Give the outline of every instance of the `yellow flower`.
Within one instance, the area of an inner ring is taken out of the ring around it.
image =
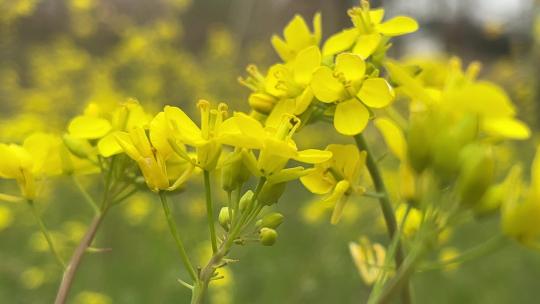
[[[167,161],[183,162],[174,154],[172,149],[166,141],[169,132],[168,125],[164,112],[161,112],[151,121],[150,126],[149,135],[147,135],[144,129],[139,126],[134,126],[127,132],[119,131],[113,134],[116,140],[126,154],[138,164],[141,171],[150,190],[157,192],[164,190],[170,191],[178,188],[185,182],[192,172],[192,166],[189,166],[177,177],[175,182],[171,185],[169,181],[171,177],[167,170]]]
[[[504,193],[503,203],[501,212],[502,218],[502,229],[505,234],[516,239],[526,245],[538,245],[540,234],[540,223],[538,220],[540,217],[540,145],[537,149],[535,158],[532,164],[531,173],[531,182],[530,187],[522,200],[520,196],[522,186],[520,181],[516,178],[508,184],[506,193]]]
[[[96,104],[90,103],[86,108],[83,115],[80,115],[71,120],[68,126],[68,135],[75,140],[88,141],[97,141],[97,150],[99,154],[105,157],[109,157],[122,152],[122,149],[117,142],[114,135],[115,131],[126,131],[136,126],[146,127],[151,118],[144,110],[138,102],[130,99],[122,103],[111,113],[103,113],[102,109]]]
[[[313,193],[322,195],[329,194],[323,201],[330,203],[335,207],[330,221],[334,224],[339,222],[346,202],[352,193],[358,193],[362,194],[365,190],[363,187],[359,186],[359,178],[365,165],[366,153],[365,151],[360,152],[355,145],[340,145],[332,144],[325,149],[333,154],[333,158],[327,161],[317,164],[313,172],[300,178],[301,181],[307,189]]]
[[[502,88],[490,82],[475,80],[480,68],[478,63],[472,63],[466,71],[462,71],[459,59],[455,58],[450,60],[447,66],[446,81],[438,86],[428,86],[435,83],[424,83],[421,78],[416,78],[405,68],[394,61],[388,60],[384,63],[394,81],[399,85],[398,90],[411,100],[410,112],[424,112],[433,109],[447,113],[457,120],[466,115],[474,115],[478,117],[481,130],[488,136],[513,139],[527,139],[530,135],[530,131],[527,125],[516,118],[516,108]]]
[[[274,48],[283,61],[287,62],[295,59],[296,55],[301,51],[310,46],[318,46],[320,42],[322,34],[321,27],[321,17],[320,13],[316,13],[313,19],[313,26],[314,32],[311,33],[304,19],[299,15],[295,15],[294,17],[285,28],[283,32],[284,39],[282,39],[276,35],[272,36],[271,42]]]
[[[350,253],[354,263],[362,279],[368,286],[373,284],[384,270],[386,254],[386,250],[381,244],[377,243],[372,244],[367,237],[362,237],[359,243],[350,242],[349,247]]]
[[[222,147],[219,139],[221,135],[221,126],[227,115],[228,106],[221,102],[216,109],[212,109],[209,102],[205,100],[200,100],[197,105],[200,111],[201,118],[200,129],[184,111],[177,107],[167,106],[164,109],[166,119],[172,131],[171,135],[165,134],[164,139],[169,138],[177,145],[187,145],[195,148],[197,157],[194,161],[197,166],[204,170],[210,171],[214,169],[217,164],[222,151]],[[193,161],[177,149],[174,150],[180,155],[190,161]]]
[[[321,54],[318,46],[310,46],[298,52],[298,53],[290,62],[283,64],[279,63],[272,66],[268,71],[266,77],[262,76],[257,69],[253,66],[248,67],[249,77],[245,79],[240,79],[241,83],[248,87],[254,91],[249,98],[249,102],[253,109],[261,113],[268,114],[271,112],[269,120],[279,120],[282,114],[286,113],[295,115],[299,115],[306,111],[313,99],[313,94],[310,85],[313,73],[321,64]]]
[[[33,200],[36,196],[38,188],[37,183],[47,177],[62,174],[62,165],[58,156],[59,139],[51,135],[40,133],[36,133],[26,138],[22,146],[14,144],[0,144],[0,178],[16,180],[21,190],[22,196],[29,200]]]
[[[346,135],[356,135],[363,131],[367,124],[370,116],[369,108],[383,108],[389,105],[394,99],[395,95],[392,88],[385,79],[379,77],[371,78],[365,74],[366,69],[366,65],[364,61],[360,56],[349,53],[345,53],[337,55],[334,69],[325,66],[321,66],[314,72],[311,87],[316,98],[325,103],[337,103],[334,118],[334,126],[339,133]]]
[[[418,24],[414,19],[404,16],[397,16],[385,22],[382,22],[384,15],[384,9],[370,9],[369,2],[365,0],[361,0],[361,6],[352,8],[348,12],[355,27],[346,29],[339,33],[332,35],[326,42],[323,47],[323,55],[327,56],[346,51],[350,51],[364,59],[372,55],[376,50],[382,46],[384,50],[388,37],[398,36],[414,32],[418,29]]]
[[[263,176],[267,178],[270,183],[280,183],[297,178],[307,173],[302,167],[298,167],[285,169],[286,166],[290,159],[305,163],[314,164],[324,162],[331,158],[332,155],[330,151],[324,151],[313,149],[303,150],[299,151],[292,137],[294,134],[300,122],[296,117],[286,114],[278,125],[268,125],[264,128],[261,123],[255,119],[242,113],[236,112],[234,116],[224,122],[222,126],[222,136],[219,140],[225,144],[246,149],[259,150],[258,159],[251,153],[246,154],[246,166],[257,176]]]

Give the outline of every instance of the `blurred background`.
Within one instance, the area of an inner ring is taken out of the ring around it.
[[[228,102],[234,110],[246,110],[248,91],[236,82],[247,64],[255,63],[263,70],[278,59],[269,42],[272,33],[278,33],[297,12],[310,23],[315,12],[322,12],[324,37],[351,25],[345,11],[358,1],[273,0],[0,0],[0,141],[18,142],[32,131],[62,132],[70,118],[83,110],[87,103],[110,104],[132,97],[156,112],[165,104],[179,105],[193,112],[197,98]],[[248,246],[233,253],[241,262],[230,267],[225,278],[212,288],[210,303],[360,303],[370,291],[362,282],[350,258],[347,244],[368,233],[375,240],[386,241],[376,202],[366,198],[348,203],[345,220],[338,227],[328,224],[328,211],[310,207],[310,195],[296,184],[277,207],[286,217],[278,242],[274,247]],[[540,74],[540,5],[532,0],[371,0],[372,6],[384,5],[388,17],[403,14],[416,18],[422,26],[420,31],[394,40],[391,56],[399,58],[424,56],[443,57],[450,53],[462,57],[465,63],[479,59],[484,65],[481,76],[503,84],[520,110],[520,117],[538,131]],[[185,277],[155,198],[142,193],[112,212],[97,237],[96,246],[113,248],[112,252],[86,255],[72,292],[73,303],[183,303],[189,293],[175,281],[177,277]],[[540,256],[516,245],[451,271],[419,273],[414,280],[417,303],[536,303],[539,296]],[[52,303],[61,273],[51,258],[26,205],[11,205],[0,202],[0,303]],[[41,199],[39,207],[63,255],[67,258],[83,234],[92,214],[68,180],[60,180]],[[205,214],[200,191],[194,183],[185,194],[175,197],[175,211],[191,255],[204,259],[209,244],[198,241],[206,238],[206,227],[202,224]],[[448,242],[449,249],[467,248],[488,238],[498,227],[498,219],[492,217],[454,232]],[[1,182],[0,192],[13,193],[14,184]],[[522,159],[530,159],[530,152],[523,152]]]

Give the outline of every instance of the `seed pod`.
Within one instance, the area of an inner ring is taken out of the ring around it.
[[[276,230],[269,228],[262,228],[260,231],[259,235],[259,239],[262,245],[266,246],[270,246],[274,245],[277,239],[278,235],[276,231]]]

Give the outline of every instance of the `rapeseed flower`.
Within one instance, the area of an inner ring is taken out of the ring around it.
[[[388,106],[394,99],[395,95],[393,89],[384,78],[376,77],[371,77],[366,74],[366,65],[364,61],[360,56],[349,53],[341,53],[336,58],[335,65],[333,69],[326,66],[319,67],[314,73],[311,83],[311,87],[316,98],[325,103],[336,103],[336,107],[334,117],[334,126],[339,133],[346,135],[355,135],[360,133],[365,129],[370,117],[370,108],[378,109]]]
[[[360,152],[356,146],[352,145],[343,145],[331,144],[325,150],[332,153],[333,157],[329,160],[316,164],[314,170],[307,175],[300,178],[301,181],[307,189],[313,193],[321,195],[330,194],[323,200],[334,206],[334,210],[330,221],[334,224],[338,223],[342,215],[345,204],[350,196],[354,193],[361,194],[365,192],[365,188],[359,185],[359,179],[361,174],[364,169],[367,155],[365,151]]]

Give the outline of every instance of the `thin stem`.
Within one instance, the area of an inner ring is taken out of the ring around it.
[[[81,193],[83,196],[85,200],[94,211],[95,214],[99,214],[100,210],[96,202],[95,201],[82,185],[75,175],[74,176],[73,174],[72,179],[77,188]]]
[[[28,203],[37,222],[40,229],[48,244],[50,250],[60,266],[64,269],[66,268],[66,265],[56,249],[51,236],[36,208],[35,207],[34,203],[32,200],[28,200]]]
[[[217,244],[217,240],[215,227],[213,207],[212,198],[210,178],[210,172],[204,169],[204,181],[206,201],[207,220],[209,228],[212,248],[212,253],[216,253],[218,249]]]
[[[240,233],[249,214],[249,210],[246,210],[238,220],[238,221],[233,227],[227,236],[226,240],[220,245],[219,250],[215,252],[205,267],[201,270],[198,278],[192,291],[192,295],[191,304],[203,304],[209,284],[213,277],[217,267],[222,264],[223,259],[227,254],[233,245],[235,240]],[[267,179],[262,176],[253,195],[252,202],[256,201]]]
[[[179,254],[180,254],[181,260],[189,274],[191,278],[195,281],[197,281],[197,275],[193,266],[186,251],[180,236],[176,225],[173,218],[170,210],[165,192],[160,192],[159,194],[162,204],[164,213],[167,220],[170,231],[176,243]]]
[[[419,270],[422,271],[438,270],[454,264],[461,264],[490,254],[506,245],[505,238],[500,235],[492,238],[483,243],[472,248],[464,252],[460,255],[454,258],[440,262],[433,262],[424,264],[419,266]]]
[[[75,250],[64,273],[63,277],[56,296],[55,304],[62,304],[66,303],[68,295],[76,273],[84,255],[93,242],[94,238],[99,227],[106,214],[106,209],[105,211],[96,215],[92,221],[83,238]]]
[[[397,232],[397,223],[392,204],[381,173],[379,169],[376,161],[369,147],[362,134],[357,134],[354,138],[359,149],[366,151],[367,155],[366,161],[366,165],[372,179],[376,192],[384,194],[379,199],[381,209],[386,225],[388,233],[392,240]],[[395,257],[396,269],[399,269],[404,260],[404,253],[401,245],[398,239]],[[401,296],[402,301],[404,304],[408,304],[412,302],[410,288],[407,277],[406,276],[404,284],[408,285],[403,290]]]

